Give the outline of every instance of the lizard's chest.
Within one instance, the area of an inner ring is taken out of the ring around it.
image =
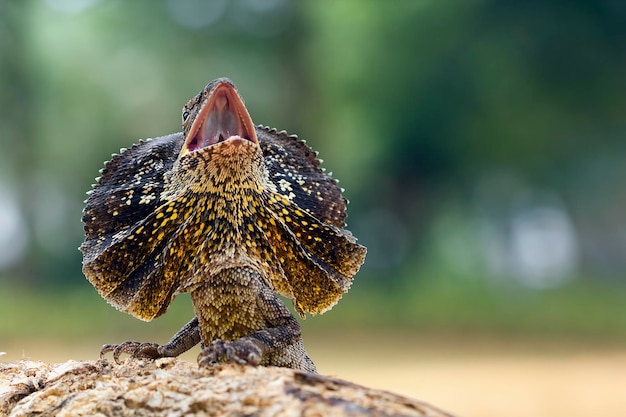
[[[190,291],[206,282],[228,289],[230,283],[245,286],[246,278],[237,278],[222,274],[222,271],[233,268],[250,268],[258,273],[265,274],[274,257],[273,251],[267,236],[268,230],[266,226],[273,222],[272,215],[262,206],[262,195],[236,194],[220,195],[212,194],[204,194],[191,199],[189,198],[182,202],[193,209],[177,210],[186,213],[185,218],[179,220],[179,225],[166,251],[170,256],[168,264],[181,267],[168,269],[173,274],[178,274],[184,270],[182,291]]]
[[[210,341],[218,338],[226,340],[234,340],[255,331],[265,328],[267,324],[257,302],[263,284],[258,277],[258,273],[248,268],[231,268],[222,271],[193,290],[191,296],[195,312],[200,322],[202,341]]]

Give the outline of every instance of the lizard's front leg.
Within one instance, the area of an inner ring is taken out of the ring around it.
[[[200,342],[200,335],[198,318],[195,317],[176,333],[169,341],[166,345],[160,345],[156,343],[148,342],[127,341],[120,344],[108,344],[103,346],[100,353],[101,359],[107,352],[113,352],[113,357],[116,363],[120,363],[120,356],[125,353],[134,358],[142,358],[155,359],[163,357],[176,357],[187,351]]]

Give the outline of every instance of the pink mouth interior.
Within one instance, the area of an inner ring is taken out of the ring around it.
[[[213,95],[205,105],[207,108],[202,110],[198,116],[199,120],[195,121],[190,132],[193,136],[187,141],[187,149],[189,152],[204,148],[227,140],[236,138],[249,140],[256,143],[257,142],[256,133],[246,109],[234,90],[226,86],[222,87],[220,86],[214,91]],[[194,134],[193,129],[197,129]],[[204,113],[204,121],[202,119]]]

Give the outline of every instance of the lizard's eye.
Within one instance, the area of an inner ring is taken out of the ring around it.
[[[182,121],[185,122],[188,118],[190,114],[189,111],[184,111],[182,115]]]

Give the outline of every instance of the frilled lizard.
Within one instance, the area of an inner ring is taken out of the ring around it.
[[[196,316],[164,345],[129,341],[116,345],[104,345],[101,354],[112,351],[117,362],[121,353],[150,358],[177,356],[199,343],[203,346],[197,362],[202,366],[224,362],[281,366],[315,372],[316,368],[303,348],[300,326],[274,292],[289,297],[299,315],[322,313],[330,309],[349,288],[353,277],[364,261],[366,251],[345,228],[346,202],[336,181],[322,169],[316,152],[296,137],[267,127],[255,126],[239,94],[230,80],[222,78],[210,83],[183,107],[182,132],[143,141],[115,155],[106,163],[87,201],[83,216],[86,238],[81,246],[84,274],[102,296],[115,307],[143,320],[150,320],[163,314],[176,294],[190,292]]]

